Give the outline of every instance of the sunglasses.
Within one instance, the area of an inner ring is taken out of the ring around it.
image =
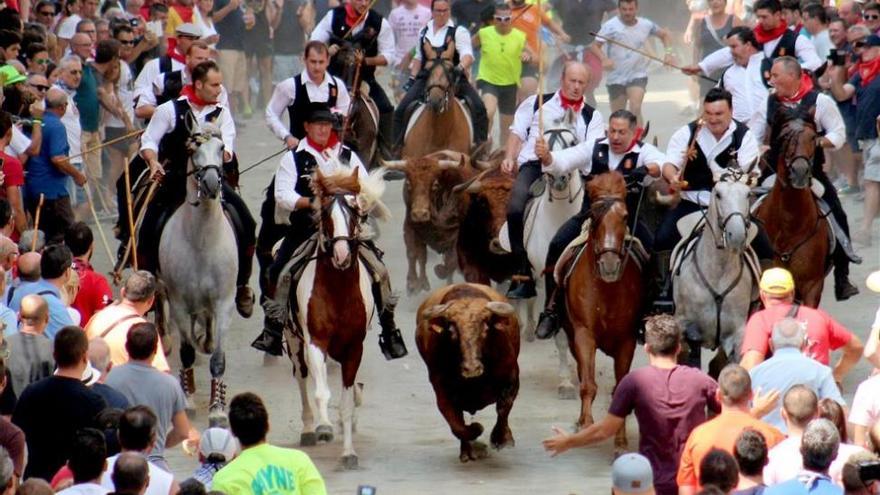
[[[496,21],[503,22],[510,22],[512,18],[512,16],[494,16],[494,18]]]
[[[136,44],[134,40],[118,40],[120,44],[129,46],[133,46]]]
[[[46,58],[36,58],[38,59],[33,59],[33,62],[40,65],[46,65],[50,63],[51,61],[50,59]]]
[[[41,11],[40,10],[39,15],[50,17],[55,15],[55,12],[53,11]]]
[[[856,41],[852,43],[853,47],[854,48],[863,48],[868,44],[864,41]]]
[[[865,14],[863,15],[863,19],[868,20],[876,20],[880,19],[880,14],[873,15]]]
[[[69,73],[74,75],[78,75],[82,74],[82,70],[70,70]]]
[[[47,85],[42,85],[34,84],[30,84],[31,87],[36,89],[40,91],[47,91],[51,88]]]

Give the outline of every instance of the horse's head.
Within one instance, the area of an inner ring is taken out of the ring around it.
[[[777,161],[773,164],[776,168],[778,181],[785,187],[792,187],[796,189],[810,188],[813,159],[817,149],[817,143],[819,136],[814,118],[814,109],[798,112],[781,106],[776,115],[773,128],[771,132],[771,148],[778,147],[771,155]]]
[[[452,61],[455,47],[452,43],[442,52],[438,54],[426,39],[423,48],[427,58],[425,68],[428,74],[425,94],[426,102],[434,112],[440,113],[447,110],[452,94],[454,83],[453,65]]]
[[[354,42],[349,40],[336,40],[338,48],[337,53],[331,58],[328,69],[330,73],[340,78],[351,91],[353,83],[357,65],[356,62],[356,53],[361,47]]]
[[[545,121],[544,128],[544,138],[551,151],[566,149],[578,144],[576,129],[576,115],[569,107],[560,118]],[[562,175],[544,174],[547,185],[547,194],[554,200],[570,199],[573,193],[571,187],[581,187],[572,180],[573,173]]]
[[[198,199],[205,198],[213,200],[218,198],[221,188],[221,169],[223,162],[224,146],[220,129],[210,123],[192,133],[187,145],[190,156],[189,165],[187,174],[191,176],[196,183]]]
[[[750,225],[750,204],[749,199],[750,189],[749,182],[754,177],[744,173],[737,169],[733,169],[721,175],[713,190],[708,209],[708,220],[717,248],[724,248],[737,251],[745,249],[748,239],[748,232]]]
[[[592,222],[590,234],[592,248],[597,264],[599,275],[605,283],[614,283],[620,279],[627,255],[625,240],[627,232],[627,225],[628,213],[625,200],[626,192],[626,184],[622,175],[616,172],[611,172],[598,175],[588,183],[588,190],[591,203],[590,217]]]
[[[364,216],[357,201],[357,197],[360,192],[360,183],[358,179],[358,171],[355,167],[350,174],[345,172],[325,176],[317,169],[315,179],[312,184],[317,200],[317,212],[320,249],[328,253],[332,248],[332,263],[337,269],[344,270],[351,265],[353,257],[352,245],[359,240],[361,222]]]

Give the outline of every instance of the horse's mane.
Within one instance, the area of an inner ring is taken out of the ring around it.
[[[348,170],[342,169],[330,174],[316,177],[315,189],[317,194],[332,194],[338,192],[348,192],[356,195],[359,207],[362,212],[381,220],[387,220],[391,218],[390,210],[381,200],[385,188],[384,169],[373,170],[366,178],[362,178]]]
[[[594,176],[587,184],[589,196],[591,201],[595,201],[599,198],[604,197],[624,198],[626,194],[626,184],[622,175],[619,172],[613,171]]]
[[[793,133],[798,134],[807,128],[810,128],[815,131],[817,127],[815,121],[812,111],[787,108],[782,105],[780,105],[773,117],[773,124],[770,135],[771,139],[771,143],[778,144],[778,140]]]

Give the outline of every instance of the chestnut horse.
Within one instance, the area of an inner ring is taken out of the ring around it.
[[[771,150],[771,158],[776,153],[775,163],[776,177],[773,187],[753,215],[763,224],[774,251],[773,264],[787,269],[793,274],[796,289],[795,298],[810,307],[819,307],[825,277],[829,270],[829,224],[822,214],[811,189],[812,170],[814,154],[822,150],[816,150],[817,128],[812,114],[796,115],[789,110],[777,113],[771,133],[771,142],[776,146],[776,150]]]
[[[351,100],[351,105],[346,122],[345,137],[345,142],[355,150],[363,163],[371,170],[378,165],[378,139],[379,111],[374,101],[370,98],[367,86],[360,81],[355,81],[356,75],[356,51],[360,49],[358,44],[346,41],[339,45],[340,49],[332,59],[328,71],[332,74],[340,77],[349,89]]]
[[[576,426],[581,429],[594,423],[591,409],[597,390],[595,375],[595,356],[597,348],[613,358],[616,384],[629,372],[634,353],[645,284],[638,264],[630,258],[627,221],[626,186],[623,176],[615,171],[596,176],[587,185],[591,203],[589,237],[580,255],[573,258],[573,266],[567,266],[563,273],[571,272],[569,279],[560,287],[564,290],[567,311],[563,323],[572,354],[576,361],[580,386],[581,410]],[[621,428],[615,438],[615,448],[621,452],[626,446],[625,428]]]
[[[328,356],[341,364],[342,391],[340,405],[344,444],[341,462],[344,469],[355,469],[359,463],[352,444],[352,432],[355,419],[355,380],[362,357],[364,340],[374,312],[374,302],[371,290],[371,277],[358,255],[362,226],[368,213],[376,206],[384,186],[381,172],[371,174],[369,179],[359,179],[356,167],[350,175],[346,172],[325,176],[318,170],[312,184],[317,198],[318,247],[313,259],[309,262],[290,297],[295,319],[294,333],[287,335],[301,396],[303,428],[301,444],[305,446],[333,439],[333,428],[328,411],[330,395],[326,360]],[[312,379],[319,417],[316,428],[306,377]]]
[[[426,87],[425,105],[421,112],[410,117],[418,119],[407,127],[401,156],[405,158],[418,158],[440,150],[449,150],[467,154],[471,151],[473,140],[472,124],[462,104],[455,97],[456,75],[453,70],[452,59],[455,47],[453,43],[439,56],[426,40],[424,48],[427,57],[425,69],[429,74]]]

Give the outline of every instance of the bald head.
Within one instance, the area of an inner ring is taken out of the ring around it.
[[[561,81],[561,90],[566,98],[574,100],[581,100],[583,97],[590,80],[590,71],[583,63],[577,62],[567,62],[563,69]]]
[[[85,33],[82,32],[74,34],[70,41],[71,45],[75,46],[80,44],[85,45],[91,45],[92,43],[91,37]]]
[[[813,419],[818,417],[818,397],[811,389],[803,385],[795,385],[786,392],[783,398],[783,412],[790,426],[802,429]]]
[[[49,89],[46,95],[46,108],[60,115],[63,115],[68,99],[68,97],[64,90],[54,86]]]
[[[88,350],[88,357],[89,361],[94,368],[101,372],[103,377],[108,372],[111,366],[110,349],[107,343],[103,338],[98,337],[90,340]]]
[[[31,294],[24,297],[21,302],[19,314],[22,325],[22,331],[29,331],[32,333],[42,333],[48,324],[49,314],[48,304],[43,297],[35,294]]]
[[[18,265],[19,275],[22,280],[31,282],[39,280],[41,276],[40,268],[41,254],[34,252],[26,253],[18,258]]]
[[[0,267],[7,271],[11,270],[13,266],[12,266],[18,253],[18,247],[16,243],[8,237],[0,235]]]

